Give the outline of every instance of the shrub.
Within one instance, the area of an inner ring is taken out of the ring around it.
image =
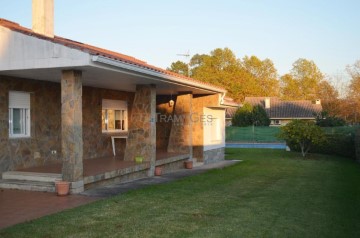
[[[252,113],[253,107],[249,103],[245,103],[242,107],[237,110],[233,118],[232,119],[232,125],[234,126],[245,127],[251,125],[252,125]]]
[[[262,106],[258,105],[257,105],[253,108],[252,113],[252,118],[254,125],[259,126],[269,126],[271,121],[267,115],[265,110]]]
[[[313,146],[310,151],[313,153],[319,153],[324,154],[337,155],[350,158],[355,158],[355,147],[354,134],[326,134],[326,141],[322,144]]]
[[[286,141],[289,146],[293,149],[299,148],[304,158],[313,145],[320,145],[324,143],[326,139],[325,140],[325,135],[322,129],[313,122],[309,121],[298,120],[294,120],[281,128],[280,133],[278,136]]]
[[[319,115],[316,116],[316,125],[320,126],[321,127],[330,127],[345,126],[346,124],[345,120],[339,117],[334,116],[330,116],[326,111],[322,111]]]
[[[233,118],[232,119],[232,125],[235,126],[244,127],[252,125],[261,126],[269,126],[270,124],[270,120],[266,113],[265,109],[262,106],[258,105],[254,106],[254,107],[250,104],[249,103],[245,103],[242,107],[237,110]]]

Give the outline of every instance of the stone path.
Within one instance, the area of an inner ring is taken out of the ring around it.
[[[64,197],[58,197],[53,193],[24,191],[4,189],[0,190],[0,229],[6,227],[19,223],[35,219],[44,216],[89,203],[101,199],[127,192],[127,191],[142,188],[154,184],[168,183],[188,176],[199,174],[211,169],[227,167],[240,161],[223,161],[217,163],[195,167],[190,170],[183,169],[178,171],[163,175],[159,177],[146,178],[126,183],[110,185],[87,190],[79,195],[71,195]]]

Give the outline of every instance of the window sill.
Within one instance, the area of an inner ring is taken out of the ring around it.
[[[13,140],[14,139],[31,139],[31,136],[9,136],[9,139]]]
[[[129,132],[126,130],[115,130],[117,131],[113,130],[115,131],[102,131],[103,134],[120,134],[118,133],[122,134],[121,133],[127,134]]]

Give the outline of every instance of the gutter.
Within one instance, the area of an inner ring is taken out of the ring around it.
[[[179,77],[172,76],[143,67],[132,64],[127,63],[117,60],[102,56],[96,55],[92,55],[91,58],[92,61],[95,62],[127,70],[147,75],[150,75],[159,78],[160,81],[171,82],[187,86],[194,87],[213,92],[218,93],[222,93],[221,101],[224,97],[226,93],[226,90],[224,90],[210,86],[211,85],[202,84],[198,82],[189,82],[189,80],[179,78]]]

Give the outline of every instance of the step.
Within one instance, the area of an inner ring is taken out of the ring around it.
[[[14,189],[32,191],[52,192],[55,192],[55,186],[54,182],[49,182],[29,181],[18,180],[6,179],[1,179],[0,182],[0,188],[5,189]]]
[[[42,182],[55,182],[55,180],[60,180],[62,179],[62,175],[61,174],[51,173],[39,173],[33,172],[13,171],[7,171],[9,172],[4,172],[2,175],[2,179],[11,180],[33,181]]]

